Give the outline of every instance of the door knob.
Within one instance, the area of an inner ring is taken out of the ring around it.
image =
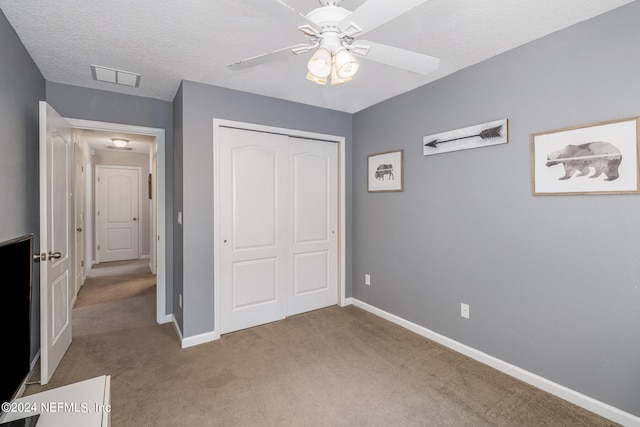
[[[78,230],[76,231],[81,232],[82,230],[82,228],[80,227],[76,229]]]
[[[48,259],[49,261],[53,259],[58,259],[62,256],[60,252],[55,252],[53,254],[50,250],[48,253]]]
[[[134,216],[133,221],[137,221],[137,217],[136,219]]]

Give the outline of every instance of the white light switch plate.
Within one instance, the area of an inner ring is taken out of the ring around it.
[[[470,318],[469,309],[469,305],[464,303],[461,303],[461,317],[469,319]]]

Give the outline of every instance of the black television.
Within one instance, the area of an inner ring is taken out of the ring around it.
[[[2,325],[2,360],[0,364],[0,399],[3,403],[12,400],[16,395],[28,377],[30,371],[31,333],[31,302],[32,296],[34,256],[33,250],[34,236],[30,234],[0,243],[0,292],[2,304],[0,311],[0,325]]]

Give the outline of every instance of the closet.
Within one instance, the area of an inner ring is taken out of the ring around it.
[[[218,192],[219,238],[220,333],[226,333],[282,319],[288,316],[336,304],[338,300],[338,143],[307,139],[280,134],[224,127],[219,128]]]

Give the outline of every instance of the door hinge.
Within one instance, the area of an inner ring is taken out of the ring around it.
[[[97,249],[100,250],[100,245],[99,246],[98,244]]]

